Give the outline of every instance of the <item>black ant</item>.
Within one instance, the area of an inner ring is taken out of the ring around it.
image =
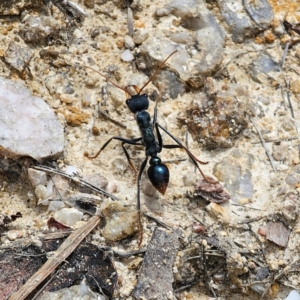
[[[137,206],[139,217],[140,238],[139,245],[141,244],[143,235],[140,210],[140,189],[141,177],[150,156],[150,165],[147,172],[149,180],[152,184],[161,194],[165,194],[169,181],[169,171],[166,165],[162,163],[158,155],[162,150],[162,148],[166,148],[170,149],[179,148],[184,149],[193,163],[199,170],[205,181],[211,182],[210,178],[207,178],[201,170],[198,164],[208,164],[199,160],[176,138],[157,122],[157,101],[155,107],[153,121],[151,123],[151,118],[147,110],[149,107],[149,100],[147,94],[141,94],[142,90],[149,84],[169,58],[179,50],[176,50],[169,55],[160,65],[156,71],[144,85],[141,89],[134,85],[130,85],[123,88],[111,81],[104,75],[88,66],[83,66],[93,70],[105,78],[109,82],[118,88],[122,89],[129,97],[126,101],[126,103],[131,112],[135,114],[137,123],[141,133],[141,138],[126,139],[122,137],[115,136],[109,139],[101,148],[96,155],[87,158],[93,159],[97,157],[107,146],[113,139],[118,140],[122,142],[122,147],[128,162],[133,170],[136,171],[130,160],[129,154],[124,146],[125,144],[136,145],[141,145],[145,147],[146,157],[141,166],[138,174],[137,183]],[[162,139],[159,128],[167,134],[178,144],[175,145],[164,145]],[[129,87],[133,87],[137,94],[131,95],[128,89]],[[156,131],[157,141],[154,132],[154,126]]]

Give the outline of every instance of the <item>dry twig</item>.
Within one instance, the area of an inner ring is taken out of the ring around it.
[[[36,289],[38,285],[42,283],[64,260],[73,252],[80,243],[98,224],[100,220],[100,216],[94,216],[83,226],[78,229],[71,234],[63,243],[51,258],[30,278],[27,281],[19,290],[10,297],[10,300],[22,300],[26,298],[32,291]]]
[[[260,299],[261,300],[265,297],[273,283],[277,281],[283,276],[287,274],[292,267],[293,266],[296,264],[297,260],[292,262],[288,265],[275,276],[273,276],[269,283],[265,289],[265,290]]]
[[[262,144],[268,157],[269,157],[270,162],[274,171],[274,172],[278,172],[277,171],[274,160],[271,154],[268,150],[265,143],[261,133],[258,127],[255,123],[252,118],[250,119],[254,126],[260,138]]]
[[[32,166],[32,168],[38,170],[51,173],[57,174],[67,178],[77,183],[79,183],[83,186],[85,186],[96,192],[108,197],[112,199],[113,200],[118,200],[120,199],[102,189],[99,188],[85,181],[71,175],[69,175],[65,173],[62,171],[48,167],[49,166]]]

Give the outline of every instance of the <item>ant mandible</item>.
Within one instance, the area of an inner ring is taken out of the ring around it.
[[[146,111],[149,107],[149,100],[147,94],[141,94],[144,88],[148,85],[171,56],[179,50],[176,50],[169,55],[159,66],[155,72],[140,90],[136,85],[130,85],[123,88],[111,81],[104,75],[88,66],[83,66],[96,72],[113,85],[124,91],[129,98],[125,101],[130,111],[134,114],[141,133],[141,138],[126,139],[118,136],[114,136],[107,141],[95,155],[91,157],[87,156],[90,159],[95,159],[107,146],[112,140],[118,140],[122,142],[122,147],[128,162],[132,169],[136,172],[136,171],[130,160],[130,157],[124,145],[126,144],[135,145],[141,145],[145,147],[145,151],[146,157],[140,167],[137,179],[137,204],[140,235],[139,245],[140,247],[143,237],[143,233],[141,221],[141,212],[140,195],[141,177],[150,156],[149,167],[147,173],[151,183],[161,194],[165,194],[169,181],[169,171],[166,165],[162,163],[162,162],[158,155],[162,150],[162,148],[166,148],[170,149],[179,148],[184,149],[197,169],[199,170],[205,181],[210,182],[211,180],[204,175],[198,164],[207,164],[207,162],[203,162],[199,160],[176,138],[157,122],[157,101],[154,111],[153,123],[151,120],[150,114]],[[160,132],[160,128],[178,144],[175,145],[164,145],[162,139]],[[133,87],[137,94],[131,95],[128,89],[129,87]],[[154,126],[156,131],[157,141],[154,132]]]

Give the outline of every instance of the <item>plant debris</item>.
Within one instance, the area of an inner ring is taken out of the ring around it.
[[[172,269],[178,247],[179,246],[178,241],[179,233],[178,231],[170,232],[166,230],[157,228],[154,232],[151,240],[148,245],[147,249],[137,282],[133,294],[136,299],[172,299],[173,295],[173,290],[172,286],[173,278],[173,274]]]
[[[268,222],[265,228],[266,236],[267,239],[282,247],[286,247],[287,246],[290,234],[290,231],[280,222]]]
[[[211,202],[220,203],[225,202],[230,200],[230,195],[225,191],[220,183],[212,178],[213,177],[205,176],[211,181],[209,182],[203,179],[199,180],[195,183],[195,185],[194,196],[199,197],[201,197],[207,201]]]

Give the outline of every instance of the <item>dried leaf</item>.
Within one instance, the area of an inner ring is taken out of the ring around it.
[[[59,222],[52,217],[50,217],[50,218],[47,222],[48,227],[51,228],[64,229],[71,228]]]
[[[218,203],[221,203],[230,200],[230,195],[225,191],[220,183],[212,178],[207,176],[207,181],[203,179],[197,181],[195,185],[194,196],[199,196],[203,198],[207,201]]]
[[[280,222],[269,222],[266,226],[265,231],[266,229],[266,237],[268,240],[273,242],[278,245],[282,247],[286,247],[288,242],[290,233],[288,229]]]

